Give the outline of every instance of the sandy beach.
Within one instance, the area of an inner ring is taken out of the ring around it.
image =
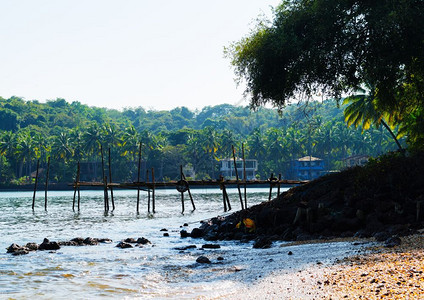
[[[262,299],[422,299],[424,295],[424,237],[422,233],[402,238],[402,245],[391,248],[380,246],[374,246],[365,250],[365,254],[356,255],[328,264],[318,262],[298,270],[286,271],[276,271],[248,287],[241,288],[233,293],[215,299],[245,299],[247,295],[251,298]]]

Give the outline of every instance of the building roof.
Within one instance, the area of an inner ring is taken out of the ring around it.
[[[359,155],[355,155],[344,158],[343,160],[357,159],[361,159],[364,158],[368,159],[371,157],[368,155],[363,154]]]
[[[322,161],[322,159],[316,157],[310,156],[306,156],[301,158],[300,158],[296,161]]]

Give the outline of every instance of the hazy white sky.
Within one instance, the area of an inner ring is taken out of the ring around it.
[[[243,98],[243,87],[236,86],[229,60],[223,57],[223,47],[246,36],[259,14],[271,15],[271,7],[279,4],[280,0],[101,0],[0,0],[0,96],[6,98],[17,96],[30,100],[36,99],[43,102],[47,99],[65,98],[68,102],[77,101],[87,105],[112,108],[135,107],[141,106],[147,109],[171,109],[178,106],[186,106],[192,109],[225,103],[236,104],[248,104]]]

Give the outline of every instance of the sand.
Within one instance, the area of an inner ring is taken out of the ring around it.
[[[424,234],[416,234],[406,237],[402,237],[402,245],[391,248],[376,246],[366,249],[365,253],[348,257],[329,264],[319,263],[307,266],[300,270],[286,271],[280,271],[276,270],[267,276],[248,286],[243,286],[233,292],[215,299],[266,299],[424,299]]]

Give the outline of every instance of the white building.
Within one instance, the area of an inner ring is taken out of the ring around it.
[[[221,162],[221,166],[220,170],[221,174],[224,178],[231,178],[236,177],[234,166],[234,162],[233,159],[222,159]],[[246,179],[249,180],[254,180],[256,177],[256,173],[258,169],[258,163],[256,159],[247,159],[245,160],[246,168]],[[236,159],[237,172],[239,177],[239,179],[243,180],[243,171],[244,173],[243,164],[243,160],[241,159]]]

